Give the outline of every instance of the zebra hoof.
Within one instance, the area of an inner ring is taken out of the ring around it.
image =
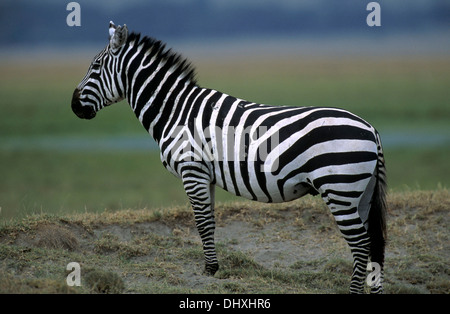
[[[205,267],[204,274],[206,274],[208,276],[214,276],[214,275],[217,271],[219,268],[219,266],[216,262],[216,264],[206,264]]]

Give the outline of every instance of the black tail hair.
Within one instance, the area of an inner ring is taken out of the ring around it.
[[[381,146],[381,141],[377,132],[378,156],[376,176],[376,181],[369,214],[369,225],[368,230],[371,241],[370,252],[372,262],[377,262],[382,268],[384,263],[385,246],[387,241],[386,222],[387,203],[386,200],[387,185],[386,178],[386,170],[382,147]]]

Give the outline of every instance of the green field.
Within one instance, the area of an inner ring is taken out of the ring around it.
[[[89,60],[83,63],[42,63],[19,65],[13,62],[0,64],[0,176],[0,220],[4,222],[12,218],[20,218],[32,213],[51,213],[98,212],[122,209],[160,208],[175,205],[188,206],[181,183],[162,167],[157,152],[137,150],[107,150],[84,148],[65,150],[60,143],[112,141],[125,137],[143,137],[147,134],[125,102],[107,108],[91,121],[80,120],[71,112],[70,103],[73,90],[85,73]],[[280,60],[273,58],[206,60],[196,65],[200,85],[217,89],[238,97],[267,104],[332,106],[345,108],[359,115],[374,125],[387,140],[390,135],[400,132],[410,138],[417,136],[444,136],[444,142],[437,145],[428,145],[423,140],[412,146],[396,142],[385,147],[390,189],[394,191],[425,189],[430,190],[450,186],[450,167],[448,161],[450,149],[450,105],[449,101],[450,63],[449,58],[383,59],[309,59],[303,58]],[[236,198],[219,190],[217,198],[220,202]],[[55,145],[40,147],[42,139]]]

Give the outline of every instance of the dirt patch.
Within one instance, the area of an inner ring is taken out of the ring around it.
[[[70,251],[76,250],[79,247],[77,235],[69,229],[62,226],[49,224],[47,225],[39,226],[37,230],[36,229],[35,243],[37,247],[43,247],[53,249],[66,249]]]
[[[71,251],[77,250],[79,247],[79,243],[80,233],[69,229],[69,228],[62,225],[50,223],[45,223],[36,226],[33,229],[26,232],[21,232],[11,235],[2,237],[2,242],[8,242],[18,246],[29,247],[35,247],[51,249],[63,249]]]

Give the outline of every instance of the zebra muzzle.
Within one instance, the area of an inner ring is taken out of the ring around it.
[[[90,119],[94,118],[96,114],[95,110],[92,106],[88,105],[83,106],[80,100],[80,91],[77,87],[74,91],[71,104],[72,110],[79,118],[86,119]]]

